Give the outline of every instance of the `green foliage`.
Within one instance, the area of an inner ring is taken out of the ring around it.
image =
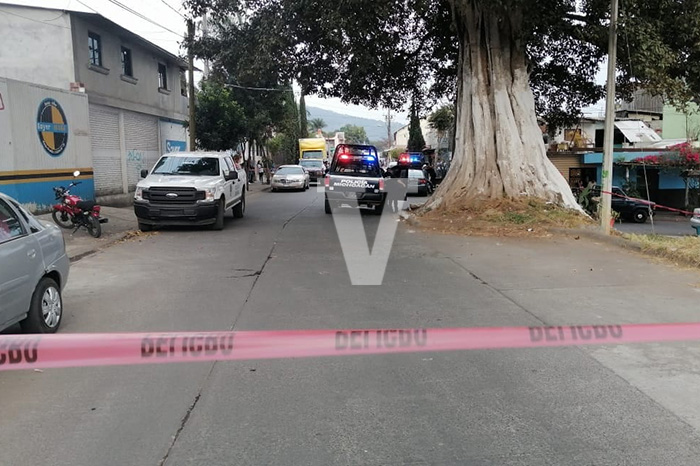
[[[442,134],[452,129],[454,122],[454,114],[453,105],[443,106],[436,110],[429,116],[428,120],[430,127]]]
[[[235,148],[247,135],[247,123],[243,108],[234,100],[229,89],[214,81],[202,81],[201,88],[196,95],[195,121],[196,125],[196,139],[197,147],[204,150],[223,151]]]
[[[343,126],[335,132],[345,132],[345,139],[347,143],[356,144],[369,144],[369,140],[366,133],[364,127],[355,125],[348,124]]]
[[[401,148],[394,148],[389,151],[389,158],[392,160],[398,161],[398,159],[401,153],[403,152]]]
[[[414,113],[410,118],[409,127],[409,136],[407,146],[407,150],[410,152],[418,152],[422,151],[425,147],[425,142],[420,125],[420,120],[417,114]]]
[[[313,118],[315,119],[311,119],[308,123],[308,127],[309,131],[312,135],[316,134],[317,130],[321,130],[328,125],[325,122],[322,118]]]
[[[460,45],[463,57],[468,56],[467,19],[478,11],[478,28],[490,22],[507,22],[513,28],[512,37],[501,37],[504,42],[510,40],[514,51],[527,54],[537,113],[547,121],[550,130],[569,124],[580,116],[581,108],[596,102],[604,95],[604,88],[595,82],[599,66],[606,55],[610,0],[469,0],[359,0],[329,3],[323,0],[185,0],[185,5],[195,17],[208,9],[215,34],[197,41],[193,48],[198,56],[212,59],[216,68],[244,83],[260,86],[295,80],[303,83],[304,93],[340,98],[348,102],[374,107],[381,105],[398,110],[414,96],[421,96],[424,106],[437,97],[455,98]],[[681,104],[700,94],[700,2],[696,0],[625,0],[621,5],[618,47],[618,95],[625,98],[639,85]]]
[[[589,183],[579,194],[578,198],[578,202],[585,211],[590,214],[593,214],[596,208],[595,205],[596,204],[593,200],[591,196],[591,192],[593,187],[593,183]]]

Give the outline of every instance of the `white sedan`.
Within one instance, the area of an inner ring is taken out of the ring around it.
[[[299,165],[282,165],[275,173],[271,181],[271,190],[273,191],[289,189],[304,190],[308,189],[310,185],[310,176],[307,170],[303,167]]]

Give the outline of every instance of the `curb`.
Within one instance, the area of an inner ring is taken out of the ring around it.
[[[109,241],[103,244],[98,247],[72,255],[68,256],[71,264],[75,263],[83,258],[94,254],[100,251],[109,247],[125,238],[132,230],[128,230],[117,234]]]
[[[609,245],[614,246],[631,251],[637,252],[645,256],[658,258],[677,265],[681,265],[698,270],[698,265],[689,260],[681,258],[670,258],[665,256],[660,252],[645,249],[640,245],[632,241],[619,236],[608,236],[596,231],[583,229],[551,229],[550,231],[568,236],[577,235],[589,239],[605,243]]]
[[[616,246],[623,248],[640,252],[644,252],[641,246],[620,236],[606,235],[598,231],[584,228],[576,229],[554,228],[550,228],[549,231],[566,236],[578,236]]]

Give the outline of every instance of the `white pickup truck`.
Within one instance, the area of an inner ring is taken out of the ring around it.
[[[142,179],[137,183],[134,201],[134,208],[140,230],[149,232],[153,227],[165,225],[211,225],[213,229],[220,230],[224,228],[224,215],[227,209],[232,209],[233,216],[237,218],[243,217],[245,209],[245,197],[247,178],[243,167],[235,167],[233,160],[228,154],[207,152],[174,152],[162,155],[151,171],[142,170],[141,175]]]

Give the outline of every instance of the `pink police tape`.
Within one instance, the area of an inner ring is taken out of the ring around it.
[[[73,334],[37,335],[0,335],[0,370],[30,369],[226,360],[241,360],[375,354],[514,348],[525,348],[700,340],[700,323],[522,327],[443,328],[252,331],[145,333]]]

